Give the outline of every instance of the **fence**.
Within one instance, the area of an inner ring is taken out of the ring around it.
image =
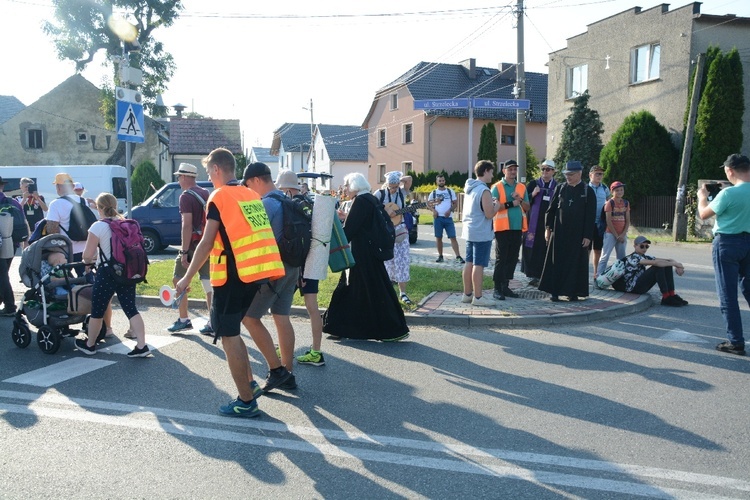
[[[654,228],[671,227],[674,219],[674,212],[676,200],[676,196],[649,196],[641,199],[637,205],[631,209],[631,224],[637,227]]]

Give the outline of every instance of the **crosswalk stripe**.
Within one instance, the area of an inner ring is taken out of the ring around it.
[[[115,361],[109,361],[97,359],[92,359],[80,357],[76,357],[4,380],[3,382],[13,383],[43,387],[50,387],[56,384],[85,374],[99,369],[115,363]]]

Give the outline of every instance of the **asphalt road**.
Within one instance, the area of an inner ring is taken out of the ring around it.
[[[519,329],[414,327],[409,342],[393,344],[361,341],[324,341],[325,367],[295,366],[299,389],[261,397],[262,418],[241,421],[219,416],[216,409],[236,396],[221,349],[197,333],[170,337],[164,329],[175,320],[174,312],[160,306],[142,309],[154,355],[143,360],[124,357],[132,342],[111,338],[95,357],[82,356],[67,338],[57,355],[44,355],[34,344],[21,350],[10,341],[11,319],[0,318],[7,339],[0,346],[0,498],[54,497],[59,498],[212,498],[229,496],[316,498],[750,498],[750,438],[746,432],[750,359],[719,353],[712,347],[724,337],[707,245],[656,245],[649,252],[658,256],[669,255],[686,263],[686,276],[677,279],[678,291],[691,305],[677,309],[656,306],[642,314],[614,321],[553,328]],[[309,348],[310,336],[306,320],[294,319],[298,354]],[[246,335],[256,380],[264,377],[266,365]],[[414,251],[434,252],[432,239],[423,238]],[[119,335],[126,330],[125,317],[117,311],[114,326]],[[750,325],[750,315],[745,307],[742,318]]]

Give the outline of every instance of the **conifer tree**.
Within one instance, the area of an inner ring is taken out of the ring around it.
[[[487,160],[491,161],[497,166],[498,155],[497,136],[496,129],[493,122],[489,122],[482,127],[480,135],[480,141],[478,149],[477,161],[482,160]]]
[[[578,160],[587,168],[599,162],[599,156],[603,146],[601,138],[604,128],[597,111],[589,108],[588,103],[590,96],[586,91],[575,99],[570,115],[563,121],[564,126],[558,148],[553,159],[557,165],[564,167],[566,162],[570,160]]]

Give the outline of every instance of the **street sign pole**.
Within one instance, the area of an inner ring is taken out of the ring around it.
[[[472,169],[473,151],[473,108],[469,102],[468,113],[469,122],[468,131],[468,179],[472,179],[472,175],[473,167]]]

